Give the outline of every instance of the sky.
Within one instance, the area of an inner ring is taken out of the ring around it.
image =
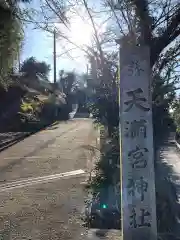
[[[32,26],[28,26],[26,29],[25,33],[25,37],[22,51],[20,59],[21,63],[27,58],[33,56],[38,60],[40,61],[44,61],[51,65],[51,70],[53,67],[53,37],[50,38],[46,33],[41,30],[32,30]],[[65,71],[70,71],[74,69],[78,72],[82,72],[86,70],[86,66],[84,63],[84,59],[82,59],[82,62],[69,59],[68,57],[57,57],[57,72],[62,69],[67,70]],[[51,71],[49,76],[51,82],[53,79],[53,71]],[[57,41],[57,51],[58,53],[59,44]]]
[[[25,33],[25,36],[23,44],[22,51],[20,55],[20,61],[21,63],[26,59],[32,56],[36,58],[36,59],[40,61],[44,61],[51,65],[51,69],[53,69],[53,36],[46,32],[42,30],[33,28],[35,27],[31,24],[27,24],[24,29]],[[73,50],[73,59],[65,55],[58,57],[58,55],[61,55],[65,50],[66,45],[60,40],[56,40],[57,56],[57,77],[59,70],[63,69],[66,71],[70,71],[74,70],[79,73],[86,72],[87,66],[88,61],[83,52],[79,50]],[[91,32],[90,28],[85,25],[82,20],[78,19],[74,19],[71,25],[71,29],[70,36],[77,44],[86,44],[90,39]],[[34,0],[30,7],[38,8],[38,1]],[[49,78],[53,82],[53,70],[51,70]]]

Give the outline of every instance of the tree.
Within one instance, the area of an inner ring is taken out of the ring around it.
[[[23,63],[21,67],[20,71],[25,73],[29,75],[30,76],[36,76],[36,74],[38,74],[42,76],[45,80],[48,80],[48,74],[50,71],[50,65],[45,62],[41,62],[37,61],[34,57],[29,57],[31,58],[26,59]]]
[[[113,42],[118,37],[114,30],[115,29],[119,29],[116,32],[120,33],[120,37],[125,36],[124,41],[132,41],[137,44],[147,44],[150,49],[150,62],[153,74],[153,81],[161,81],[164,89],[166,89],[166,94],[171,94],[172,89],[176,92],[179,74],[178,70],[179,64],[180,41],[177,39],[180,32],[180,28],[179,24],[180,20],[180,6],[176,0],[163,0],[159,1],[155,0],[150,1],[144,0],[139,1],[133,0],[128,0],[118,1],[118,3],[115,7],[114,1],[108,0],[103,0],[103,6],[99,7],[98,4],[93,6],[90,1],[84,0],[78,1],[78,4],[74,3],[70,0],[66,5],[61,1],[53,2],[55,1],[45,1],[44,6],[52,13],[54,21],[59,20],[61,24],[58,26],[57,33],[58,37],[70,45],[70,49],[73,46],[80,49],[88,55],[88,59],[92,55],[96,64],[95,77],[102,83],[101,86],[105,85],[108,86],[112,77],[108,67],[107,60],[114,50]],[[69,9],[89,24],[93,30],[93,40],[91,46],[80,46],[68,37],[69,28],[71,20],[66,9]],[[50,15],[48,15],[48,11],[45,12],[40,12],[43,20],[38,26],[48,31],[52,30],[54,26],[53,21],[50,21]],[[160,84],[153,83],[153,91],[159,91],[156,87]],[[106,23],[106,27],[104,32],[100,31],[100,30]],[[84,12],[82,17],[80,11]],[[171,88],[165,86],[171,85]],[[99,21],[100,17],[103,21]]]
[[[103,70],[99,64],[96,64],[96,68],[94,71],[94,64],[91,64],[91,76],[93,81],[95,77],[97,79],[94,83],[94,88],[95,92],[93,98],[93,102],[90,106],[90,108],[96,120],[100,122],[108,128],[109,136],[112,136],[114,129],[118,128],[119,122],[119,110],[118,87],[118,54],[116,53],[112,53],[107,55],[104,59],[104,63]],[[95,56],[91,56],[91,62],[93,58],[97,57],[96,53]],[[92,73],[96,72],[96,75]],[[108,82],[107,80],[108,77]]]
[[[142,41],[150,47],[151,63],[152,68],[161,60],[165,64],[170,60],[166,54],[169,49],[170,44],[172,43],[171,48],[175,47],[178,51],[171,52],[171,58],[176,58],[179,54],[179,42],[177,38],[180,32],[179,21],[180,23],[180,7],[177,0],[163,0],[159,1],[155,0],[150,1],[146,0],[126,0],[120,1],[115,5],[113,0],[103,0],[103,5],[98,2],[97,5],[93,5],[90,1],[85,0],[81,0],[76,3],[70,0],[65,5],[65,1],[55,1],[52,0],[48,1],[44,1],[39,11],[36,11],[38,17],[41,16],[41,22],[34,20],[34,23],[39,27],[50,32],[54,27],[56,21],[60,23],[56,29],[58,38],[65,41],[70,45],[76,47],[87,53],[90,53],[92,49],[97,52],[102,68],[103,64],[103,60],[106,54],[107,44],[112,46],[116,39],[123,36],[128,36],[127,40],[132,40],[142,45]],[[77,44],[71,39],[68,36],[70,29],[71,20],[72,16],[68,14],[70,9],[76,16],[78,16],[88,23],[93,28],[92,44],[90,52],[89,49],[90,46],[81,46]],[[103,32],[99,30],[105,25],[107,26]],[[41,10],[46,9],[46,12]],[[81,12],[83,12],[83,17],[81,13]]]
[[[74,72],[70,72],[64,73],[64,72],[62,69],[59,73],[59,80],[63,93],[68,97],[71,93],[73,90],[75,86],[76,80],[76,76]]]
[[[85,106],[86,102],[86,94],[85,89],[77,89],[75,94],[76,100],[78,104],[80,112],[82,110],[83,110],[84,107],[87,107]]]
[[[176,126],[176,130],[177,134],[176,133],[177,137],[176,135],[176,141],[177,139],[179,143],[180,135],[180,96],[178,96],[175,100],[172,106],[172,111],[173,109],[172,115]]]
[[[66,97],[67,109],[68,113],[71,112],[72,108],[72,105],[74,97],[73,91],[76,83],[76,76],[74,72],[69,72],[65,73],[62,69],[59,73],[59,84],[60,82],[62,92],[64,93]]]
[[[7,88],[10,83],[10,81],[9,76],[16,60],[21,47],[21,43],[23,39],[23,32],[22,28],[23,24],[19,17],[21,14],[18,5],[21,1],[15,1],[15,2],[8,0],[10,1],[2,1],[0,5],[0,71],[1,69],[0,78],[0,83],[3,87]],[[31,2],[29,1],[23,1],[26,2]]]
[[[175,91],[180,87],[177,87],[179,79],[179,71],[178,69],[179,65],[180,42],[177,38],[180,31],[180,5],[175,1],[167,0],[163,0],[159,5],[159,1],[151,1],[150,3],[147,1],[120,1],[116,11],[112,1],[106,1],[106,7],[109,7],[113,17],[113,25],[115,20],[118,28],[124,37],[124,41],[133,41],[137,44],[147,44],[150,48],[150,61],[153,74],[153,98],[153,106],[155,130],[161,132],[157,126],[157,122],[159,123],[160,118],[157,119],[157,114],[161,107],[161,112],[165,117],[161,116],[161,119],[168,116],[168,108],[175,95]],[[97,49],[94,57],[96,64],[96,74],[100,73],[105,84],[109,83],[111,78],[106,63],[106,58],[107,52],[104,51],[104,44],[112,42],[112,39],[108,39],[107,36],[113,36],[109,33],[104,35],[103,41],[99,41],[100,37],[98,34],[96,25],[93,17],[94,13],[92,9],[87,6],[87,2],[83,1],[92,22],[94,30]],[[159,93],[161,97],[161,104],[157,103],[157,97]],[[157,7],[159,11],[155,11]],[[163,128],[163,125],[160,126]]]
[[[94,40],[91,47],[82,47],[74,45],[87,53],[89,58],[92,55],[95,60],[97,67],[94,71],[101,75],[101,79],[106,85],[110,81],[111,75],[106,63],[107,59],[106,55],[111,55],[114,48],[112,46],[110,50],[106,49],[107,44],[112,44],[117,35],[113,32],[116,27],[122,36],[126,36],[127,41],[132,40],[139,44],[145,43],[150,46],[151,65],[153,72],[153,78],[154,80],[158,79],[162,81],[164,85],[169,84],[176,85],[179,73],[175,71],[179,68],[178,58],[180,49],[180,43],[177,38],[180,32],[179,25],[180,7],[177,1],[173,0],[164,0],[158,1],[154,0],[150,2],[145,0],[139,1],[128,0],[120,1],[118,5],[118,9],[116,8],[111,0],[104,0],[104,8],[98,9],[98,6],[95,10],[91,5],[91,3],[85,0],[81,0],[81,10],[83,9],[84,13],[84,17],[92,27],[94,34],[93,33]],[[62,20],[62,14],[59,18],[58,9],[62,7],[64,14],[65,10],[64,5],[58,2],[54,4],[54,1],[48,1],[47,8],[49,8],[57,19]],[[108,27],[103,33],[99,31],[99,24],[97,19],[100,15],[103,16],[102,21],[106,23]],[[64,34],[59,31],[58,34],[60,39],[65,39],[69,44],[73,45],[73,42]],[[69,5],[65,6],[75,11],[77,15],[81,15],[76,6],[69,1]],[[46,27],[53,24],[46,22]],[[66,26],[68,21],[65,22],[61,21]],[[113,29],[109,27],[113,25]],[[168,88],[170,92],[172,90]],[[66,27],[68,33],[68,26],[67,28]]]
[[[101,8],[93,2],[85,0],[80,0],[76,2],[69,0],[65,7],[70,11],[75,13],[90,25],[93,30],[93,39],[90,46],[80,46],[68,37],[69,29],[68,21],[63,21],[65,10],[62,6],[62,1],[44,1],[47,7],[56,20],[58,19],[61,24],[58,25],[58,37],[68,45],[69,43],[69,49],[75,47],[83,51],[95,63],[93,69],[93,80],[99,84],[95,87],[96,91],[94,98],[94,106],[95,115],[99,121],[110,126],[117,126],[118,121],[113,123],[107,119],[112,116],[112,109],[113,103],[116,107],[114,109],[115,119],[118,119],[118,91],[117,78],[118,73],[117,68],[118,60],[113,59],[113,52],[118,53],[117,46],[115,48],[115,39],[123,37],[125,41],[140,45],[147,44],[150,49],[150,62],[152,71],[153,111],[153,118],[154,128],[156,132],[163,128],[165,121],[160,121],[168,115],[168,108],[173,99],[179,83],[179,64],[180,42],[178,38],[180,31],[180,6],[178,1],[174,0],[121,0],[115,7],[114,1],[108,0],[104,0]],[[38,26],[48,31],[52,31],[54,26],[52,22],[45,20],[49,18],[41,12],[44,17],[44,23]],[[175,211],[167,204],[168,210],[171,209],[175,220]],[[166,214],[166,220],[173,219]],[[99,31],[106,25],[105,31]],[[173,227],[175,221],[172,221],[170,227]],[[166,209],[160,209],[167,213]],[[167,198],[172,195],[175,195],[170,193]],[[84,13],[82,17],[81,11]],[[114,116],[110,119],[114,120]],[[72,20],[69,17],[69,22]],[[162,199],[159,201],[162,203]]]

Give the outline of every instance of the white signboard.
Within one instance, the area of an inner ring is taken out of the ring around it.
[[[152,104],[150,88],[150,75],[149,52],[147,47],[127,46],[122,46],[120,53],[120,128],[121,150],[121,162],[120,166],[122,171],[122,187],[121,191],[122,197],[122,218],[123,240],[157,240],[156,217],[155,190],[154,169],[153,139],[152,118]]]

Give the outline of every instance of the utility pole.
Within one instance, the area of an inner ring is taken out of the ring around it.
[[[53,54],[54,60],[54,90],[53,88],[54,92],[54,100],[56,103],[56,93],[55,95],[56,87],[56,31],[54,28],[53,38],[54,42],[53,46],[54,50]],[[56,106],[54,114],[55,118],[58,116],[58,109]]]
[[[89,71],[89,67],[87,63],[86,67],[87,65],[87,73],[86,71],[88,77]]]
[[[20,60],[20,50],[18,50],[18,71],[20,72],[21,65]]]
[[[54,28],[54,35],[53,33],[54,43],[54,54],[53,52],[54,60],[54,85],[56,82],[56,32]]]

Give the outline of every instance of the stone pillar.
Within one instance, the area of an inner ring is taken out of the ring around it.
[[[120,52],[120,145],[120,162],[121,175],[122,215],[123,240],[157,240],[156,214],[154,168],[153,140],[152,117],[151,81],[150,59],[148,46],[135,46],[125,43],[121,45]]]

